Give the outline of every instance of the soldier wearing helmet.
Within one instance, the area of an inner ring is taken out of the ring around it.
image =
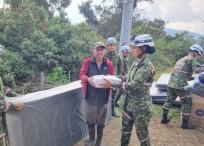
[[[109,37],[106,42],[107,47],[108,49],[108,53],[107,51],[106,57],[113,63],[114,69],[116,75],[120,75],[122,74],[122,70],[121,68],[122,64],[120,56],[117,53],[117,40],[115,38],[111,37]],[[115,102],[117,90],[117,88],[114,88],[112,92],[112,106],[111,104],[112,112],[112,116],[118,117],[118,116],[115,111]]]
[[[123,88],[126,92],[125,93],[125,102],[123,111],[122,122],[122,129],[121,146],[128,146],[133,126],[135,125],[137,135],[141,146],[150,146],[150,140],[148,128],[151,117],[152,116],[151,97],[149,93],[149,85],[151,85],[155,73],[155,69],[153,65],[149,59],[146,56],[155,52],[155,49],[153,40],[151,36],[149,35],[144,34],[139,36],[134,39],[132,46],[131,53],[135,60],[128,71],[128,73],[127,78],[125,83],[123,83]]]
[[[204,72],[203,72],[199,74],[198,77],[194,79],[193,83],[189,84],[189,85],[184,87],[185,90],[188,91],[189,95],[188,93],[188,96],[191,96],[191,92],[192,93],[199,96],[204,97]]]
[[[122,57],[122,75],[124,76],[128,71],[128,58],[130,51],[130,47],[126,45],[125,45],[121,47]]]
[[[5,87],[2,80],[2,78],[0,75],[0,110],[1,114],[0,119],[1,117],[0,126],[1,124],[0,128],[0,132],[1,131],[7,132],[6,128],[5,117],[5,112],[7,112],[9,110],[22,110],[24,108],[24,104],[22,103],[13,104],[9,102],[8,103],[5,99],[5,97],[10,95],[14,95],[14,93],[10,88],[8,91],[8,87],[6,91],[5,88]],[[4,53],[4,48],[1,44],[0,47],[0,58]],[[15,95],[17,95],[16,93]]]
[[[182,123],[181,127],[184,129],[194,129],[194,127],[189,123],[189,119],[192,105],[192,100],[187,91],[184,90],[184,87],[188,85],[188,82],[194,72],[196,73],[203,72],[204,68],[202,68],[201,64],[196,61],[202,56],[203,50],[201,46],[197,44],[195,44],[190,47],[188,55],[184,57],[177,61],[173,69],[168,85],[168,96],[165,103],[163,107],[163,113],[161,121],[162,124],[167,124],[170,120],[168,117],[169,109],[170,109],[172,105],[174,100],[179,96],[182,104]]]
[[[122,70],[122,76],[123,78],[126,74],[127,76],[128,70],[128,58],[130,51],[130,47],[126,45],[123,45],[120,49],[122,53],[122,60],[121,58],[122,64],[121,68]],[[117,90],[117,92],[115,100],[115,106],[118,107],[119,107],[118,103],[117,103],[120,98],[122,94],[122,90],[118,89],[120,90]]]

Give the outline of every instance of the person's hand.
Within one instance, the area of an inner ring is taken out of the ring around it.
[[[126,93],[126,87],[127,83],[126,82],[122,82],[121,88],[123,93]]]
[[[201,72],[204,72],[204,66],[201,67]]]
[[[125,76],[121,75],[117,77],[119,78],[123,81],[121,82],[125,82]]]
[[[24,108],[24,103],[18,103],[14,105],[15,109],[16,110],[20,111],[21,110]]]
[[[7,112],[8,110],[11,105],[11,103],[4,101],[4,108],[3,112]]]
[[[104,79],[104,85],[103,83],[104,88],[112,88],[112,83],[106,79]]]
[[[93,80],[93,76],[88,78],[88,83],[93,86],[94,86]]]

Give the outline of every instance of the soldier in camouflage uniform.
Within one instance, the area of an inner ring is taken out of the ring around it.
[[[151,86],[155,72],[155,69],[153,65],[150,61],[146,56],[146,54],[151,54],[155,52],[155,50],[153,40],[151,36],[149,35],[141,35],[135,38],[132,50],[132,56],[136,59],[131,66],[128,72],[126,83],[123,83],[123,87],[125,87],[126,94],[122,120],[122,129],[121,146],[128,146],[131,135],[131,130],[132,132],[133,125],[135,125],[136,131],[140,144],[140,146],[150,146],[150,140],[148,128],[150,120],[152,115],[151,98],[149,92],[149,87]]]
[[[122,55],[122,76],[125,76],[128,72],[128,58],[130,50],[130,47],[126,45],[125,45],[121,47]]]
[[[116,51],[117,51],[117,42],[115,38],[111,37],[107,39],[106,44],[108,48],[109,51],[107,52],[106,56],[113,64],[115,72],[115,75],[121,75],[122,73],[121,66],[122,64],[120,56],[118,55]],[[118,116],[115,111],[115,102],[117,90],[117,88],[114,88],[112,92],[112,116],[118,117]]]
[[[6,127],[5,120],[4,115],[5,117],[5,112],[12,109],[18,110],[22,110],[24,106],[24,105],[23,103],[19,103],[14,105],[8,102],[7,102],[4,100],[5,96],[4,91],[4,87],[1,77],[0,78],[0,111],[2,114],[1,113],[2,117],[1,115],[3,122],[2,120],[1,125],[4,125],[0,127],[2,128],[1,129],[0,131],[5,131],[6,133]]]
[[[194,71],[198,73],[204,70],[203,69],[199,63],[197,61],[200,57],[202,55],[203,51],[202,47],[197,44],[194,45],[190,47],[188,55],[181,59],[177,61],[172,72],[168,85],[168,95],[165,103],[163,107],[163,113],[161,121],[162,124],[167,124],[170,120],[168,117],[169,109],[170,109],[172,105],[174,100],[179,96],[182,104],[181,111],[182,109],[182,126],[180,126],[184,129],[191,129],[195,128],[193,126],[189,124],[189,120],[191,109],[192,104],[192,100],[190,95],[186,90],[185,92],[184,87],[188,85],[188,82],[190,78],[191,78]]]
[[[204,97],[204,72],[202,72],[198,75],[199,76],[195,78],[193,82],[194,83],[191,83],[187,86],[184,87],[185,90],[189,92],[189,96],[191,93],[199,96]]]
[[[127,75],[128,71],[128,58],[130,50],[130,47],[126,45],[125,45],[121,47],[122,55],[122,67],[121,65],[122,71],[122,77],[125,77]],[[115,102],[115,106],[119,106],[117,103],[120,98],[122,94],[122,90],[120,89],[118,89],[117,92]]]

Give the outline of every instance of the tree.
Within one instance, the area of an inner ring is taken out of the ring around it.
[[[79,6],[80,13],[82,13],[85,17],[87,23],[91,25],[94,30],[96,30],[96,28],[99,23],[97,19],[95,14],[94,13],[93,8],[92,10],[91,5],[92,1],[88,1],[83,3],[81,3],[83,4]]]
[[[4,0],[5,3],[9,5],[12,10],[15,10],[21,6],[22,4],[27,3],[34,3],[39,6],[44,8],[49,14],[49,18],[53,17],[54,12],[59,11],[57,12],[64,11],[64,9],[68,7],[71,2],[71,0]]]
[[[202,47],[204,50],[204,37],[200,37],[199,42],[199,43]],[[201,63],[204,64],[204,56],[202,56],[201,59]]]
[[[135,36],[142,34],[149,34],[156,40],[160,38],[165,37],[166,34],[164,30],[165,25],[165,21],[164,21],[160,19],[154,19],[154,21],[146,20],[138,20],[136,24],[133,27],[132,31],[132,35]]]
[[[91,27],[84,23],[79,24],[74,26],[70,24],[65,23],[63,24],[52,24],[48,29],[48,37],[53,39],[55,42],[58,49],[55,55],[55,59],[57,60],[59,65],[68,73],[70,70],[71,74],[71,80],[78,79],[79,68],[80,69],[81,68],[81,64],[84,58],[90,56],[91,56],[93,47],[95,42],[103,39],[93,31],[92,32]]]
[[[110,6],[105,5],[106,0],[103,0],[102,4],[95,6],[95,8],[92,8],[91,5],[92,1],[88,1],[84,3],[82,3],[79,7],[81,14],[83,14],[85,17],[86,18],[86,22],[91,25],[93,30],[95,30],[100,34],[106,37],[113,36],[115,36],[121,29],[122,15],[123,5],[123,1],[121,0],[115,0],[113,4]],[[136,8],[136,4],[140,1],[145,1],[143,0],[135,0],[134,3],[134,8]],[[153,0],[144,0],[146,1],[153,2]]]
[[[45,31],[47,27],[48,23],[47,14],[45,10],[43,8],[39,7],[38,7],[32,3],[28,3],[24,2],[16,11],[11,11],[7,10],[9,13],[6,15],[4,11],[2,13],[9,19],[4,19],[4,25],[2,29],[2,31],[4,35],[4,37],[1,37],[0,43],[1,43],[7,48],[13,49],[13,51],[19,50],[19,47],[25,38],[26,38],[30,39],[32,34],[33,33],[35,29],[39,29],[43,31]]]
[[[24,61],[20,53],[16,52],[11,52],[13,51],[6,50],[4,55],[3,56],[2,61],[3,59],[4,65],[0,67],[2,67],[2,70],[7,70],[7,72],[3,71],[1,75],[2,77],[3,75],[4,84],[10,86],[6,83],[16,82],[17,84],[31,80],[34,75],[34,72],[30,69],[28,67],[25,60]],[[4,80],[4,77],[5,75],[8,76],[6,75],[10,76],[10,79],[8,81]]]
[[[53,69],[57,63],[54,58],[55,53],[57,50],[56,46],[55,48],[55,43],[52,39],[48,38],[47,37],[47,36],[40,31],[38,30],[37,30],[32,34],[31,39],[24,39],[24,40],[20,47],[22,56],[23,58],[27,63],[30,67],[30,69],[34,70],[35,68],[36,73],[39,73],[41,71],[49,71]]]
[[[11,70],[11,68],[6,62],[5,63],[3,59],[0,59],[0,75],[5,86],[13,87],[13,86],[15,83],[14,76]]]

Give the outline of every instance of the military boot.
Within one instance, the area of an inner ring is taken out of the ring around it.
[[[161,123],[164,124],[165,124],[169,123],[170,119],[168,118],[168,114],[169,110],[163,108],[163,114],[161,119]]]
[[[116,114],[115,109],[115,103],[113,101],[111,108],[112,106],[112,116],[114,117],[118,117],[120,116]]]
[[[103,133],[104,125],[99,125],[101,124],[97,125],[97,138],[96,142],[94,146],[105,146],[101,143],[103,143],[102,136],[103,138]]]
[[[181,124],[182,129],[195,129],[195,127],[189,123],[189,117],[191,116],[187,115],[182,115],[182,126]]]
[[[85,146],[94,146],[95,138],[95,124],[88,124],[89,140],[86,142]]]
[[[143,142],[140,142],[140,146],[150,146],[150,140],[149,139]]]

